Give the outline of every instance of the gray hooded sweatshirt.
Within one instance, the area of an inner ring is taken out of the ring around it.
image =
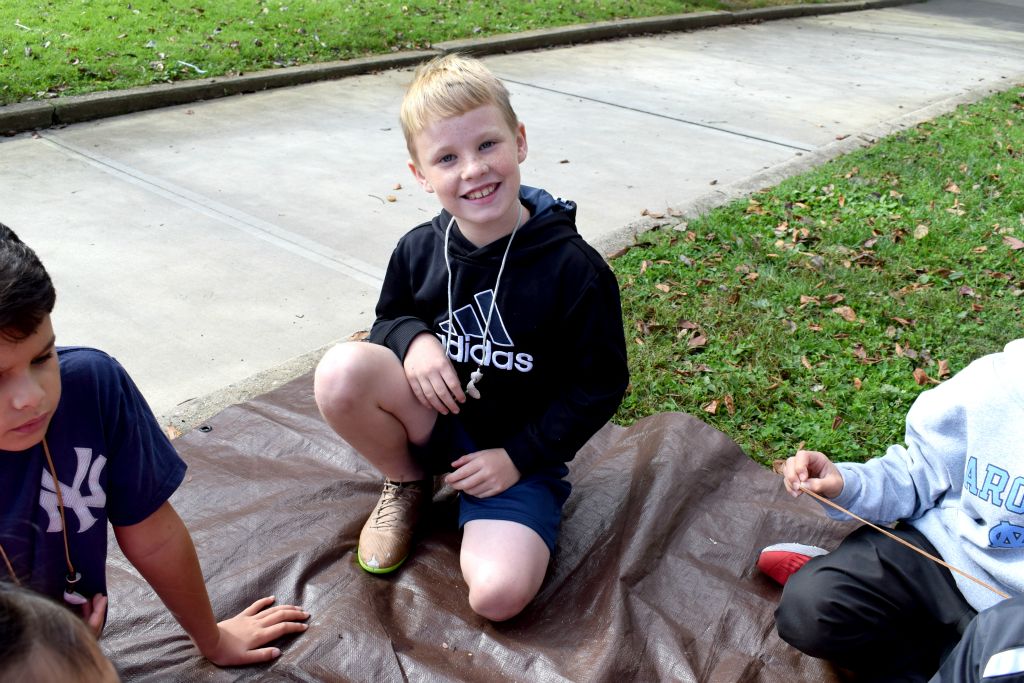
[[[906,416],[906,445],[891,445],[884,456],[862,464],[836,463],[845,480],[843,491],[834,501],[865,519],[882,524],[904,519],[927,537],[946,562],[1013,596],[1024,590],[1024,338],[1008,343],[1002,352],[979,358],[946,382],[919,395]],[[1001,600],[997,594],[954,572],[957,585],[969,603],[979,611]],[[847,516],[826,508],[829,515],[841,520]]]

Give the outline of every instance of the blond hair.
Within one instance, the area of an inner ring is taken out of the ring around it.
[[[400,118],[403,132],[410,155],[415,159],[414,137],[435,121],[462,115],[481,106],[492,105],[497,107],[512,131],[517,129],[519,121],[510,103],[508,91],[499,79],[478,60],[464,55],[453,53],[434,58],[418,67],[401,105]]]

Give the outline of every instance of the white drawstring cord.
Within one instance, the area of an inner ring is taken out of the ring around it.
[[[523,206],[520,201],[515,226],[509,237],[498,272],[492,298],[486,319],[483,335],[484,344],[487,342],[491,320],[495,308],[502,276],[512,242],[521,222]],[[445,350],[447,355],[449,350],[450,339],[453,328],[452,293],[452,275],[449,256],[449,237],[451,228],[456,219],[453,215],[446,228],[444,242],[444,251],[448,280],[447,285],[448,307],[448,329],[446,333],[446,339]],[[471,398],[480,399],[480,393],[475,385],[483,378],[482,363],[471,373],[470,380],[465,387],[465,391]]]

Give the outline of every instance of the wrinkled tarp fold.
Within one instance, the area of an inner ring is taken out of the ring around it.
[[[789,540],[832,548],[851,527],[827,520],[815,502],[786,495],[777,476],[750,460],[729,438],[689,414],[657,414],[628,428],[606,425],[570,463],[573,487],[549,574],[538,596],[520,616],[506,623],[490,623],[471,612],[458,560],[457,501],[449,488],[440,490],[422,538],[402,569],[382,577],[363,572],[353,559],[359,531],[380,492],[380,476],[324,424],[313,402],[311,377],[307,375],[252,401],[229,408],[174,443],[189,465],[188,476],[171,501],[193,534],[217,617],[226,618],[265,594],[312,612],[308,632],[279,641],[283,656],[269,665],[219,669],[203,659],[157,598],[112,545],[108,577],[111,607],[103,644],[126,680],[223,681],[500,681],[635,681],[781,682],[838,680],[831,668],[790,648],[775,634],[773,612],[781,590],[754,568],[760,547]]]

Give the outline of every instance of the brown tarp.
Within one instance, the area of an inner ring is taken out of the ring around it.
[[[353,559],[358,533],[380,490],[380,476],[324,425],[313,402],[311,377],[303,377],[252,401],[226,409],[203,427],[174,442],[189,465],[187,479],[172,500],[195,540],[216,614],[225,619],[264,594],[305,607],[313,614],[306,634],[281,640],[282,656],[270,665],[220,669],[203,660],[151,590],[125,562],[113,543],[108,574],[111,608],[103,644],[126,680],[193,681],[502,681],[632,681],[785,682],[838,680],[828,665],[801,655],[778,639],[772,615],[781,590],[754,568],[759,547],[781,541],[797,541],[832,548],[850,527],[827,521],[815,502],[786,496],[777,477],[749,459],[727,436],[686,414],[660,414],[626,428],[608,425],[589,442],[570,465],[574,490],[566,505],[561,533],[549,574],[538,596],[520,616],[506,623],[490,623],[471,612],[459,568],[456,501],[450,490],[439,491],[425,535],[403,567],[385,578],[366,574]]]

